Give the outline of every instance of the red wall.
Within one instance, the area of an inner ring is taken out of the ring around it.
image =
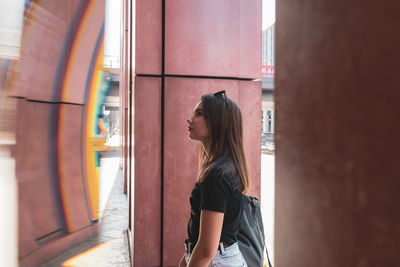
[[[133,177],[135,210],[134,217],[134,252],[133,257],[135,266],[159,266],[161,262],[165,266],[176,266],[184,252],[184,243],[190,210],[188,200],[196,177],[198,143],[188,139],[186,118],[190,117],[193,109],[201,95],[218,91],[223,89],[227,91],[227,95],[238,103],[242,110],[244,121],[245,147],[252,179],[252,187],[251,194],[259,196],[260,190],[261,83],[251,79],[260,78],[261,62],[261,1],[166,1],[164,11],[165,19],[163,23],[163,10],[161,1],[136,0],[136,39],[134,109],[134,156],[135,172]]]

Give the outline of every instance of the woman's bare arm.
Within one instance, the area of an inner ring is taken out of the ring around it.
[[[207,267],[216,253],[218,248],[220,238],[223,224],[224,213],[220,212],[211,211],[205,210],[201,210],[200,221],[200,225],[199,238],[197,243],[194,249],[188,264],[187,267]]]

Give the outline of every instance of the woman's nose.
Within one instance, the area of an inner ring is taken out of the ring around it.
[[[193,120],[191,119],[187,119],[187,122],[190,124],[194,123],[193,122]]]

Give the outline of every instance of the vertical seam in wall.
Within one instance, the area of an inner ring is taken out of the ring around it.
[[[132,44],[134,40],[133,39],[132,31],[133,29],[133,4],[136,5],[136,1],[129,1],[129,29],[128,33],[129,39],[129,69],[128,92],[128,134],[128,141],[127,139],[128,147],[127,153],[129,158],[128,163],[129,167],[127,173],[129,180],[129,198],[130,200],[128,204],[128,214],[133,215],[131,214],[132,206],[132,200],[133,202],[133,207],[135,204],[134,199],[132,199],[132,184],[134,184],[132,181],[132,165],[135,163],[132,160],[132,149],[134,140],[132,140],[132,125],[134,118],[132,118],[132,110],[134,98],[132,94],[133,76],[133,69],[132,54],[137,51],[133,51]],[[132,226],[132,230],[134,233],[134,222]],[[136,13],[136,6],[135,11]],[[135,25],[136,28],[136,22]]]
[[[164,235],[164,194],[164,119],[165,105],[164,107],[165,99],[165,0],[162,0],[162,42],[161,55],[162,59],[161,64],[161,204],[160,208],[161,208],[160,243],[160,266],[162,267],[163,265],[164,251],[163,253]]]

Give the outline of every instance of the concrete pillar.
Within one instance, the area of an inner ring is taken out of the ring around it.
[[[262,130],[265,134],[267,131],[267,110],[262,110],[262,122],[263,120],[262,125],[263,126],[262,129],[264,130]]]
[[[277,42],[275,100],[276,104],[276,205],[275,266],[328,267],[400,266],[400,217],[398,213],[400,174],[400,128],[399,119],[400,79],[398,74],[400,58],[400,38],[397,34],[400,24],[396,10],[400,9],[400,2],[393,0],[387,1],[383,4],[375,1],[281,0],[277,6],[276,38]]]
[[[271,110],[271,133],[274,133],[275,129],[275,111],[273,110]]]

